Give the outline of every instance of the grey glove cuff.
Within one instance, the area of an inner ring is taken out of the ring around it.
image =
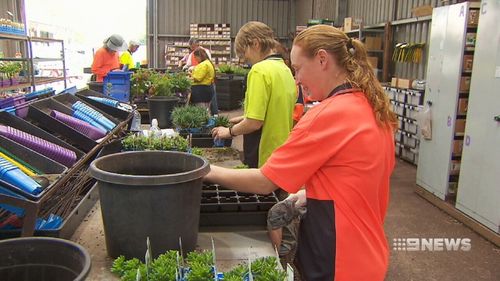
[[[268,229],[277,229],[285,226],[290,224],[294,219],[299,217],[306,213],[306,207],[295,207],[295,201],[289,200],[284,200],[276,204],[269,210],[267,220]]]

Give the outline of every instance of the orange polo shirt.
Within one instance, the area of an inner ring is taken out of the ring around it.
[[[96,76],[96,82],[102,82],[107,73],[114,69],[119,69],[120,65],[118,52],[109,52],[106,48],[102,47],[96,51],[92,65],[91,70]]]
[[[262,173],[275,184],[290,193],[295,193],[305,184],[307,196],[307,214],[301,222],[296,256],[300,272],[306,281],[383,281],[387,272],[389,253],[383,226],[389,199],[389,180],[395,164],[393,134],[392,129],[379,127],[376,122],[372,108],[362,92],[353,92],[330,97],[311,109],[299,121],[284,144],[275,151],[261,169]]]

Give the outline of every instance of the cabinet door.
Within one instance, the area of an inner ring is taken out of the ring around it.
[[[462,160],[456,207],[494,231],[500,233],[499,225],[500,221],[500,123],[493,118],[500,115],[500,30],[498,26],[498,19],[500,15],[500,1],[482,0],[472,75]]]
[[[461,75],[461,65],[465,43],[466,25],[468,2],[455,5],[440,7],[433,10],[429,50],[429,58],[427,70],[427,83],[424,103],[432,102],[432,140],[421,139],[417,173],[417,184],[444,200],[447,192],[450,172],[452,144],[454,137],[454,127],[456,116],[456,109],[459,92],[459,87]]]

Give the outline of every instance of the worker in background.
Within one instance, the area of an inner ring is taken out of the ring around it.
[[[394,132],[397,125],[397,120],[389,101],[367,60],[367,49],[360,40],[350,38],[337,28],[325,25],[315,25],[299,33],[294,40],[291,55],[292,66],[295,70],[297,82],[302,86],[304,93],[320,103],[308,111],[299,121],[284,144],[275,150],[263,166],[258,169],[228,169],[212,165],[205,181],[230,187],[239,192],[266,194],[281,188],[293,194],[297,192],[305,185],[307,213],[301,220],[295,261],[304,281],[384,281],[389,261],[389,249],[384,230],[384,223],[389,202],[390,177],[395,165]]]
[[[120,69],[120,63],[118,53],[120,51],[124,51],[127,49],[127,45],[125,41],[119,34],[114,34],[109,37],[103,41],[103,46],[96,51],[91,68],[92,72],[96,77],[96,82],[103,82],[104,77],[111,71]]]
[[[196,60],[196,59],[193,54],[194,51],[199,48],[203,49],[207,55],[209,60],[211,60],[211,54],[209,50],[200,46],[199,41],[196,37],[191,37],[188,42],[190,50],[190,53],[183,57],[179,62],[179,67],[182,67],[183,70],[187,70],[195,66],[200,62]]]
[[[191,89],[191,95],[190,102],[195,105],[200,106],[204,108],[209,109],[210,103],[214,93],[213,85],[215,77],[215,68],[213,64],[208,57],[207,53],[201,48],[197,48],[193,53],[195,59],[199,62],[194,68],[191,75],[193,82]]]
[[[273,30],[262,22],[247,22],[238,32],[235,42],[235,49],[238,56],[251,64],[252,68],[248,74],[244,105],[244,115],[231,120],[235,125],[231,127],[218,127],[213,129],[212,133],[213,137],[223,139],[234,137],[238,135],[243,135],[244,163],[251,168],[258,168],[264,165],[274,150],[284,143],[293,127],[292,114],[295,102],[297,98],[295,82],[290,69],[285,64],[282,56],[276,50],[279,43],[275,40]]]
[[[188,42],[191,52],[182,58],[179,62],[179,66],[184,70],[192,71],[193,67],[200,63],[193,54],[196,49],[200,48],[204,50],[207,55],[209,60],[212,60],[210,51],[199,44],[199,40],[195,37],[191,37]],[[212,98],[210,102],[210,111],[211,115],[218,115],[218,109],[217,98],[216,93],[215,82],[211,85],[213,85],[213,94]]]
[[[135,41],[131,40],[128,45],[128,49],[120,55],[120,65],[123,70],[123,66],[126,66],[128,70],[130,70],[136,68],[132,55],[135,51],[136,52],[140,45],[140,44]]]

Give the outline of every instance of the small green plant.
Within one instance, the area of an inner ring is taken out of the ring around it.
[[[152,135],[148,136],[138,135],[132,134],[122,139],[122,145],[124,150],[132,151],[153,150],[177,151],[186,152],[188,151],[188,141],[184,138],[180,136],[168,137],[167,136],[157,137]]]
[[[234,73],[234,69],[233,66],[232,66],[228,64],[220,64],[218,67],[218,71],[221,73],[230,74]]]
[[[119,276],[121,281],[136,281],[137,271],[139,270],[141,278],[140,281],[175,281],[178,268],[177,258],[179,255],[177,251],[171,250],[155,259],[151,263],[147,270],[146,265],[137,259],[126,260],[123,255],[115,259],[111,268],[111,272]],[[209,281],[215,279],[213,254],[209,251],[204,251],[200,252],[194,252],[188,253],[186,260],[188,269],[187,273],[182,280],[193,281]],[[284,281],[287,276],[286,272],[278,268],[278,261],[276,257],[265,257],[254,260],[251,265],[253,280],[258,281]],[[231,271],[224,273],[224,281],[241,281],[248,280],[249,271],[248,270],[248,264],[243,263],[235,267]]]
[[[204,156],[204,151],[200,148],[196,147],[192,147],[191,150],[191,152],[193,155]]]
[[[224,276],[224,281],[243,281],[245,280],[244,276],[248,274],[248,266],[245,264],[241,264],[237,266],[230,271],[225,273]]]
[[[151,87],[149,89],[149,94],[152,96],[156,96],[171,97],[173,96],[172,85],[170,78],[168,75],[160,73],[154,73],[154,74],[150,76],[151,83]]]
[[[183,129],[196,128],[201,128],[207,123],[209,119],[209,115],[207,110],[201,107],[195,106],[185,106],[183,107],[178,107],[174,108],[171,114],[172,124],[177,128]]]
[[[191,87],[192,82],[191,81],[185,73],[178,73],[174,74],[171,74],[170,77],[172,88],[172,92],[177,93],[184,93],[190,89]]]
[[[249,167],[248,165],[244,164],[240,164],[235,166],[234,165],[234,169],[248,169]]]
[[[214,127],[218,127],[221,126],[225,127],[229,127],[231,124],[228,117],[223,115],[218,115],[220,116],[214,117]]]
[[[124,256],[117,257],[113,263],[111,270],[111,272],[119,276],[121,281],[136,281],[137,271],[138,269],[140,271],[141,281],[176,281],[177,259],[178,252],[171,250],[152,261],[149,270],[149,279],[148,277],[148,273],[146,269],[146,265],[136,258],[127,261]]]
[[[190,269],[190,270],[187,276],[187,281],[201,281],[214,280],[215,275],[213,271],[214,262],[213,259],[213,253],[210,251],[203,251],[201,252],[192,252],[188,253],[187,258],[187,263]]]
[[[233,67],[234,76],[235,75],[244,76],[248,74],[249,70],[239,66],[237,66]]]
[[[0,64],[0,73],[3,73],[8,79],[13,78],[17,76],[23,68],[23,64],[20,62],[4,62]]]
[[[255,281],[284,281],[287,276],[286,272],[277,268],[279,260],[275,257],[263,257],[256,260],[252,262],[251,267],[253,277]]]
[[[152,83],[150,79],[153,74],[156,73],[152,70],[148,69],[139,69],[134,73],[132,74],[131,79],[131,93],[132,97],[139,98],[141,98],[147,96],[149,92],[149,88],[151,87]]]
[[[176,280],[177,260],[177,256],[179,252],[171,250],[166,253],[159,256],[151,263],[151,266],[149,278],[151,280],[159,280],[157,281],[163,280],[168,281],[172,280],[172,281]]]
[[[137,272],[138,268],[142,275],[141,281],[147,281],[146,276],[147,276],[146,267],[141,261],[136,258],[130,260],[126,260],[124,256],[119,256],[112,264],[111,272],[119,276],[121,281],[136,281]]]

